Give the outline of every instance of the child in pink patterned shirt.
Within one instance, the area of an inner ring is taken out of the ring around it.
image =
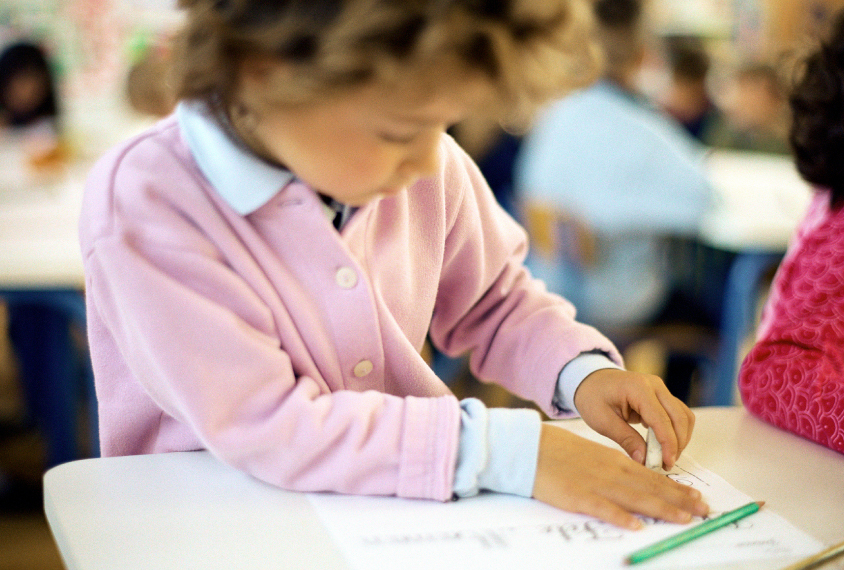
[[[790,99],[793,116],[790,138],[798,170],[805,179],[816,186],[816,194],[805,217],[798,228],[775,278],[754,346],[742,364],[739,377],[741,394],[747,408],[758,417],[844,454],[844,15],[842,11],[835,22],[830,37],[806,59]]]

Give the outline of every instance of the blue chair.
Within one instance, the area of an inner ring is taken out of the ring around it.
[[[0,290],[0,298],[8,305],[10,339],[18,359],[22,386],[29,412],[46,440],[47,450],[46,463],[48,467],[89,455],[81,449],[83,427],[80,423],[81,412],[87,411],[89,422],[90,454],[98,455],[96,408],[90,359],[86,351],[81,359],[74,347],[71,331],[72,324],[85,332],[86,320],[84,296],[80,291],[69,289],[19,290]]]
[[[702,399],[702,405],[732,405],[735,388],[739,357],[742,343],[755,326],[756,309],[760,285],[765,275],[781,261],[784,253],[758,250],[751,250],[737,254],[730,268],[725,285],[720,344],[717,360],[715,380],[707,389]]]

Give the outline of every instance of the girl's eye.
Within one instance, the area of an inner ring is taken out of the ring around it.
[[[410,144],[418,137],[419,133],[411,133],[407,134],[401,133],[378,132],[378,137],[384,141],[389,143],[400,144]]]

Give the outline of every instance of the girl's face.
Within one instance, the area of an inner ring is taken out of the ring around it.
[[[18,115],[24,115],[30,113],[39,107],[49,95],[48,78],[40,70],[24,69],[14,75],[8,85],[4,86],[4,102],[9,110]]]
[[[450,87],[432,95],[423,96],[421,86],[412,84],[389,88],[379,85],[366,85],[333,98],[296,106],[277,106],[267,110],[262,110],[252,133],[268,154],[317,191],[347,205],[360,206],[377,197],[395,194],[421,178],[435,174],[439,167],[438,149],[442,133],[451,125],[462,119],[487,93],[487,87],[479,82],[452,82]]]

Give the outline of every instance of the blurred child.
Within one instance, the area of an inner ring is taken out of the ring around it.
[[[43,49],[34,43],[23,41],[7,46],[0,55],[0,131],[6,130],[13,134],[17,144],[22,145],[30,166],[38,169],[53,166],[62,158],[58,130],[59,115],[56,90],[51,68]]]
[[[667,39],[667,47],[671,73],[671,81],[661,105],[668,114],[673,117],[696,139],[703,142],[712,126],[718,119],[720,112],[710,97],[707,82],[710,66],[710,59],[700,39],[684,36],[680,36]]]
[[[58,114],[56,95],[52,75],[46,56],[40,46],[27,42],[19,42],[6,47],[0,55],[0,124],[9,127],[24,127],[41,120],[56,121]]]
[[[804,219],[794,235],[788,251],[776,274],[757,334],[757,342],[743,362],[739,376],[741,395],[748,410],[768,422],[844,453],[844,206],[844,61],[844,16],[841,12],[827,41],[807,58],[790,98],[793,121],[790,131],[790,139],[799,173],[816,187],[816,195]]]
[[[770,65],[753,63],[740,68],[732,80],[723,105],[723,115],[708,131],[704,141],[709,145],[718,148],[785,154],[789,153],[787,132],[788,124],[787,99],[777,69]]]
[[[573,307],[532,280],[521,264],[526,248],[525,234],[500,207],[472,162],[443,131],[477,107],[512,117],[590,76],[594,63],[583,6],[577,1],[478,3],[467,1],[345,0],[269,2],[254,0],[182,0],[188,19],[175,53],[180,99],[176,113],[102,158],[89,177],[80,228],[86,273],[90,341],[96,378],[104,456],[202,449],[260,479],[287,489],[442,499],[488,490],[532,496],[561,508],[585,512],[630,529],[642,526],[634,512],[680,522],[707,511],[699,494],[607,448],[543,424],[532,410],[488,409],[477,400],[459,402],[419,355],[427,334],[448,355],[471,351],[473,373],[538,402],[555,418],[578,411],[591,426],[615,440],[640,464],[645,444],[628,422],[651,424],[663,443],[665,466],[671,466],[690,439],[694,416],[656,377],[620,371],[618,352],[599,332],[575,321]]]
[[[694,305],[688,300],[673,302],[676,259],[670,256],[672,238],[695,235],[712,194],[703,167],[703,148],[672,119],[650,106],[635,89],[644,53],[646,33],[641,0],[597,0],[593,4],[598,24],[598,38],[606,56],[605,74],[599,82],[553,103],[537,119],[521,147],[516,169],[518,193],[530,211],[553,209],[552,224],[561,219],[571,237],[557,240],[564,246],[546,256],[531,256],[530,266],[538,276],[545,278],[550,289],[573,301],[583,321],[598,327],[622,346],[639,341],[643,330],[663,315],[676,322],[675,305],[685,311]],[[688,394],[692,372],[684,364],[676,379],[666,378],[674,394]],[[526,218],[536,244],[541,244],[536,227],[536,216]],[[675,351],[667,346],[647,362],[665,362],[664,356]]]

